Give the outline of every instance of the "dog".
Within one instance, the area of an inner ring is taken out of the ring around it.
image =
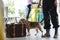
[[[31,23],[25,19],[21,19],[20,18],[19,23],[25,23],[26,25],[26,27],[28,31],[28,35],[26,36],[30,36],[30,33]],[[37,23],[33,23],[36,27],[36,34],[35,34],[36,36],[38,32],[38,28],[42,33],[43,36],[43,33],[42,28],[40,23],[36,22]]]

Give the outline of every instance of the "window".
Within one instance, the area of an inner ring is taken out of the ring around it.
[[[4,15],[4,16],[6,20],[5,19],[6,23],[14,23],[18,22],[21,18],[26,18],[26,10],[27,0],[3,0],[5,8]],[[39,1],[33,0],[33,2],[37,3]],[[36,6],[36,5],[35,4],[35,6]]]
[[[20,18],[24,17],[25,19],[26,13],[25,8],[26,10],[25,6],[26,7],[25,3],[27,3],[25,1],[27,0],[23,1],[25,0],[3,0],[5,8],[4,15],[5,18],[7,23],[11,23],[12,22],[13,23],[18,22]]]

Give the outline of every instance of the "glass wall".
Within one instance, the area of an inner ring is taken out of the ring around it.
[[[13,22],[14,23],[19,21],[19,19],[24,18],[26,18],[26,10],[27,4],[27,0],[3,0],[5,9],[4,8],[5,12],[4,10],[4,16],[6,23],[12,23]],[[33,0],[33,2],[38,3],[38,1],[37,0]],[[35,4],[35,6],[36,6],[36,5]]]

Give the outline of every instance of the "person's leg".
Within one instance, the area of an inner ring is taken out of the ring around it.
[[[44,21],[44,26],[45,24],[44,29],[46,29],[46,33],[41,37],[50,37],[50,17],[48,11],[48,7],[44,6],[43,5],[43,9]]]
[[[28,12],[26,18],[28,20],[31,9],[31,4],[30,4],[26,7],[28,7]]]
[[[51,15],[51,19],[53,26],[54,29],[55,27],[55,31],[54,38],[57,38],[58,34],[58,26],[59,28],[58,22],[58,18],[57,9],[56,8],[58,7],[54,7],[53,5],[53,7],[50,14]]]

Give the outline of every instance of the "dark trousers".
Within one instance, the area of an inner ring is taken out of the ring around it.
[[[50,29],[51,24],[50,23],[50,18],[52,23],[53,24],[53,28],[58,28],[59,27],[58,22],[58,17],[57,10],[57,6],[54,5],[54,2],[49,3],[49,1],[43,1],[43,7],[42,5],[43,9],[44,21],[45,27],[44,25],[44,29]]]
[[[27,4],[28,10],[28,12],[26,18],[28,20],[31,9],[31,4],[29,4],[28,6]]]

